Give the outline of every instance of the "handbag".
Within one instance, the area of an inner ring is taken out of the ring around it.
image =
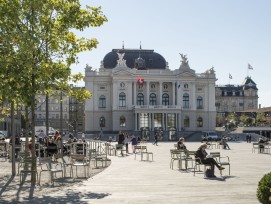
[[[210,178],[215,177],[214,173],[214,169],[206,169],[205,173],[205,177]]]

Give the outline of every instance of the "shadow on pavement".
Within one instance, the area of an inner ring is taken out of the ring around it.
[[[91,199],[94,200],[98,199],[102,199],[110,195],[111,194],[105,193],[87,193],[85,194],[80,192],[78,193],[71,192],[73,193],[68,193],[64,196],[53,197],[48,195],[42,196],[44,197],[29,199],[31,200],[25,200],[20,202],[12,200],[9,201],[3,200],[0,198],[0,203],[4,203],[9,204],[16,202],[17,203],[22,203],[43,204],[48,204],[55,203],[53,204],[76,203],[85,204],[89,203],[90,198]]]

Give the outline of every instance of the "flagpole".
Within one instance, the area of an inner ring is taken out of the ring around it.
[[[250,69],[253,70],[253,68],[248,62],[247,75],[248,78],[249,72]]]
[[[230,86],[230,81],[232,78],[232,76],[229,72],[229,84]]]

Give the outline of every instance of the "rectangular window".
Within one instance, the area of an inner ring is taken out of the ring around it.
[[[148,123],[149,115],[148,113],[141,113],[139,114],[140,122],[140,127],[148,127]]]
[[[175,113],[168,113],[167,116],[167,120],[168,118],[167,123],[168,121],[167,127],[170,128],[175,128],[175,126],[176,122],[175,124],[176,120]]]
[[[126,107],[126,95],[123,93],[122,92],[119,96],[119,107]]]
[[[103,96],[102,95],[99,99],[99,108],[106,108],[106,98]]]
[[[154,113],[154,127],[162,127],[162,113]]]

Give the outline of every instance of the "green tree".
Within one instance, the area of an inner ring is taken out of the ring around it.
[[[246,123],[246,119],[249,117],[245,115],[247,114],[242,113],[240,117],[239,116],[240,123],[241,121],[244,125]]]
[[[75,31],[82,31],[89,27],[101,26],[107,19],[103,14],[100,7],[92,7],[88,6],[82,8],[79,0],[0,0],[0,32],[1,36],[0,41],[1,47],[0,66],[0,94],[9,101],[13,101],[17,98],[21,99],[25,106],[30,107],[32,128],[32,148],[34,146],[35,109],[36,103],[36,95],[43,93],[50,93],[52,89],[56,87],[61,90],[71,93],[70,80],[78,80],[82,78],[82,75],[71,75],[70,65],[78,62],[77,56],[79,52],[90,50],[97,47],[98,41],[94,38],[77,38]],[[83,99],[90,97],[90,93],[85,92],[79,96]],[[31,175],[32,184],[35,183],[35,175]],[[33,156],[33,166],[35,166],[35,159]],[[35,155],[34,148],[32,149],[32,155]]]
[[[256,123],[262,125],[265,121],[266,123],[266,120],[265,113],[263,112],[259,113],[257,113],[256,118]]]

